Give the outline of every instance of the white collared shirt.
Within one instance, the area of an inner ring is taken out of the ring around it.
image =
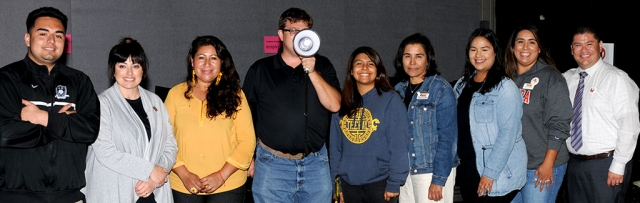
[[[584,71],[589,74],[584,80],[584,89],[582,103],[582,138],[583,146],[576,152],[571,146],[571,137],[566,141],[569,152],[573,154],[586,155],[593,155],[614,150],[614,159],[609,169],[611,172],[624,175],[625,164],[630,160],[634,152],[640,130],[640,124],[638,108],[639,88],[629,76],[623,71],[607,63],[600,59],[596,64],[585,70],[578,68],[574,68],[563,73],[569,88],[571,102],[573,103],[577,88],[580,78],[579,73]]]

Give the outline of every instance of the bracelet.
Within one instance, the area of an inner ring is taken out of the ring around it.
[[[224,184],[226,181],[221,174],[219,170],[218,173],[220,177],[223,181]]]

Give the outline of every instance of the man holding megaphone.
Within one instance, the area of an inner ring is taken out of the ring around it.
[[[316,54],[320,41],[316,33],[310,30],[314,22],[305,10],[297,8],[290,8],[282,13],[279,22],[278,34],[283,45],[277,54],[257,60],[247,72],[243,87],[252,112],[258,142],[254,160],[249,169],[249,176],[253,175],[252,191],[255,202],[291,202],[326,203],[331,200],[332,185],[325,142],[329,129],[329,119],[332,112],[337,112],[340,108],[339,84],[334,67],[327,58]]]

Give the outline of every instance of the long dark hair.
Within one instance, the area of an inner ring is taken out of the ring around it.
[[[378,96],[385,92],[394,90],[390,83],[384,66],[381,58],[377,52],[370,47],[362,46],[353,51],[348,61],[347,65],[345,82],[341,96],[341,108],[339,112],[340,116],[348,115],[348,117],[352,117],[356,110],[363,106],[363,99],[359,92],[355,79],[351,73],[353,69],[353,64],[357,55],[364,53],[375,63],[377,72],[376,73],[376,78],[374,84],[374,88],[376,89]]]
[[[437,64],[435,58],[435,53],[432,45],[429,39],[425,36],[419,33],[414,34],[409,36],[404,39],[399,46],[397,52],[393,61],[395,68],[396,72],[396,76],[400,81],[404,81],[409,79],[409,75],[405,71],[403,65],[403,59],[404,51],[407,46],[411,44],[418,44],[422,46],[426,55],[428,61],[426,73],[425,78],[433,75],[440,74],[437,70]]]
[[[503,54],[498,42],[498,39],[496,35],[492,30],[484,28],[477,28],[471,35],[468,40],[466,47],[466,52],[465,56],[466,60],[463,79],[466,83],[468,88],[470,83],[471,84],[473,76],[476,70],[470,61],[469,54],[469,49],[470,51],[472,41],[477,37],[483,37],[487,39],[491,44],[495,53],[495,58],[494,62],[492,66],[488,72],[484,82],[482,86],[478,91],[482,94],[489,92],[499,84],[501,80],[507,77],[504,69],[503,63]]]
[[[520,31],[526,30],[530,31],[533,35],[536,41],[540,51],[538,58],[543,60],[547,64],[551,66],[556,72],[560,73],[555,64],[546,46],[542,43],[539,30],[535,25],[529,24],[525,24],[519,26],[512,32],[508,42],[507,47],[505,51],[505,64],[506,74],[512,79],[516,76],[518,68],[517,66],[518,62],[514,52],[517,36]]]
[[[211,119],[225,112],[225,117],[230,118],[238,111],[238,107],[241,103],[241,98],[239,95],[240,87],[239,83],[240,79],[235,67],[231,54],[221,40],[213,36],[200,36],[192,41],[187,58],[187,76],[185,81],[188,85],[187,89],[184,93],[185,98],[191,99],[193,85],[191,81],[193,76],[192,73],[194,69],[191,63],[191,61],[199,49],[204,46],[213,46],[217,52],[218,56],[221,61],[220,71],[222,75],[219,85],[210,84],[206,95],[207,107],[207,117]]]

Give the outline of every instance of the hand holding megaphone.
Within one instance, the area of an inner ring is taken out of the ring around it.
[[[315,67],[315,58],[311,57],[315,55],[319,49],[320,45],[320,39],[318,35],[315,31],[308,29],[299,32],[294,36],[293,43],[294,50],[298,55],[302,57],[302,64],[304,69],[306,73],[309,73],[309,67]]]

